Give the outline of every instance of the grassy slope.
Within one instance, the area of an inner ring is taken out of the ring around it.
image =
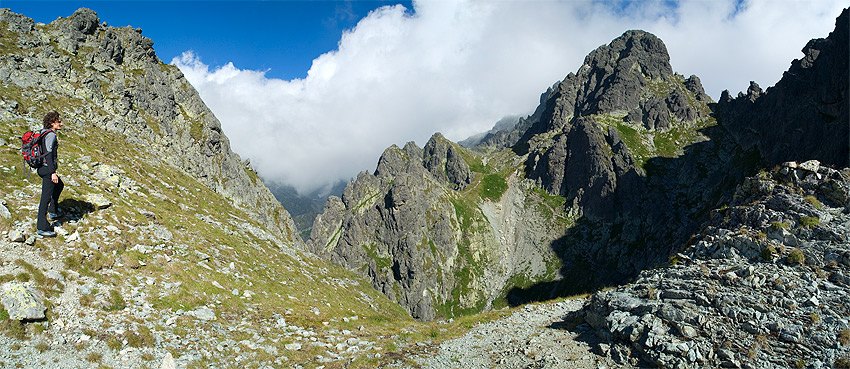
[[[77,96],[60,95],[46,90],[25,89],[0,80],[0,114],[0,137],[6,142],[0,149],[0,195],[13,217],[0,220],[0,232],[19,230],[30,236],[35,231],[35,216],[41,181],[35,174],[25,179],[18,138],[26,130],[37,129],[46,106],[61,112],[67,129],[60,134],[60,174],[66,184],[59,206],[72,216],[61,226],[69,235],[34,242],[41,260],[17,261],[0,259],[0,264],[27,265],[33,277],[45,274],[31,264],[63,265],[66,284],[35,278],[48,299],[48,323],[55,319],[50,301],[88,281],[95,281],[99,291],[79,298],[79,317],[94,315],[107,323],[87,328],[86,332],[112,343],[109,348],[116,352],[123,348],[120,338],[110,336],[109,325],[124,321],[155,337],[190,337],[213,333],[216,325],[234,326],[241,321],[249,321],[255,328],[264,328],[288,366],[293,362],[310,363],[326,349],[308,346],[295,352],[284,348],[295,338],[271,324],[276,316],[285,316],[287,324],[322,333],[356,329],[359,338],[375,342],[378,352],[404,354],[409,343],[441,340],[458,334],[473,320],[467,319],[443,325],[414,323],[404,310],[370,287],[369,283],[350,272],[264,238],[262,226],[223,198],[180,170],[161,162],[147,151],[68,113],[84,107],[93,115],[110,116],[109,112]],[[204,306],[212,307],[218,319],[211,323],[182,316],[172,325],[163,324],[164,318]],[[142,291],[153,313],[146,319],[135,318],[127,306],[130,291]],[[364,355],[347,360],[349,364],[367,367],[400,355]],[[96,170],[110,166],[118,169],[121,185],[95,176]],[[87,200],[91,194],[102,194],[114,204],[103,210],[93,210]],[[38,323],[22,327],[29,333],[18,338],[45,340],[44,325]],[[15,53],[14,40],[4,29],[1,48],[3,53]],[[224,351],[220,357],[203,357],[196,364],[222,363],[233,351]],[[251,354],[258,360],[272,360],[259,349]],[[67,243],[74,233],[81,235],[79,241]],[[176,358],[185,353],[170,347]],[[232,337],[211,335],[219,341]],[[150,121],[151,129],[158,131],[156,122]],[[1,313],[4,328],[10,326]],[[358,320],[341,319],[358,315]]]

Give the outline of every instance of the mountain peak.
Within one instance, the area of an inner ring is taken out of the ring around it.
[[[664,81],[674,76],[666,46],[659,38],[648,32],[631,29],[607,45],[600,46],[587,56],[576,77],[578,81],[587,81],[577,92],[577,106],[582,115],[603,114],[629,111],[640,102],[642,91],[650,81]]]

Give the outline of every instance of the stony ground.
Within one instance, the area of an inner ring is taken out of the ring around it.
[[[599,347],[597,338],[586,324],[571,325],[567,316],[581,309],[587,299],[577,298],[553,303],[528,305],[509,316],[495,321],[479,324],[461,337],[441,344],[433,355],[422,355],[413,359],[420,367],[435,369],[458,368],[471,369],[508,368],[617,368],[622,367],[606,357],[597,355],[595,347]]]

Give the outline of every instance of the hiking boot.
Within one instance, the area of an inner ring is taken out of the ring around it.
[[[58,212],[54,213],[52,213],[48,212],[47,217],[48,215],[49,220],[55,220],[62,217],[64,215]]]
[[[37,233],[38,236],[45,237],[56,237],[56,233],[52,231],[48,231],[38,230]]]

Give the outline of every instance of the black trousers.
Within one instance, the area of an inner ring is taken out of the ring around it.
[[[57,206],[59,197],[65,185],[60,177],[58,183],[53,183],[51,180],[51,173],[45,173],[47,168],[43,167],[37,170],[37,172],[42,179],[42,190],[37,219],[37,230],[52,231],[53,229],[52,225],[48,222],[47,213],[56,213],[58,208]]]

